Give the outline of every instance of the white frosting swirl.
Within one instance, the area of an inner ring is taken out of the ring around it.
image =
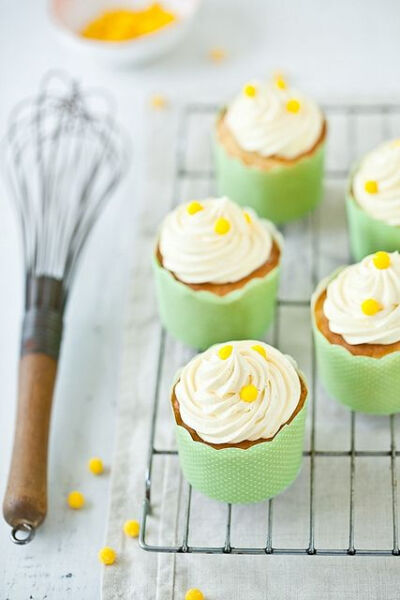
[[[204,441],[216,444],[233,444],[248,440],[268,439],[275,435],[282,425],[288,421],[296,408],[301,396],[301,386],[299,376],[290,358],[269,345],[255,341],[236,341],[228,343],[233,347],[231,355],[225,359],[220,358],[218,351],[225,344],[212,347],[205,352],[192,359],[182,371],[175,392],[179,405],[182,419],[185,424],[195,430]],[[248,384],[254,385],[258,392],[256,400],[249,403],[242,400],[240,396],[241,389]],[[252,347],[262,347],[266,354],[266,358]]]
[[[329,327],[332,332],[342,335],[346,342],[353,345],[366,343],[377,344],[390,344],[400,341],[400,256],[398,252],[389,253],[390,259],[390,267],[383,269],[377,268],[374,263],[374,255],[367,256],[359,263],[344,268],[327,286],[327,297],[323,306],[324,313],[329,322]],[[362,309],[362,303],[368,299],[375,299],[380,305],[382,309],[370,316],[364,313]]]
[[[256,87],[256,96],[248,97],[245,93],[241,92],[228,108],[225,118],[226,124],[243,150],[250,152],[255,152],[264,157],[276,156],[291,159],[295,158],[311,149],[320,137],[324,121],[323,115],[317,104],[297,91],[289,89],[280,89],[273,83],[264,83],[256,81],[251,83]],[[286,106],[289,99],[296,99],[300,104],[300,110],[295,113],[288,111]]]
[[[380,145],[371,152],[365,156],[355,174],[353,181],[353,191],[354,197],[358,204],[370,215],[374,218],[394,226],[400,226],[400,140],[394,140]],[[377,185],[377,189],[376,193],[370,193],[364,188],[367,181],[374,181]]]
[[[180,205],[166,217],[161,227],[159,246],[163,261],[163,267],[174,273],[178,279],[184,282],[196,284],[208,282],[218,284],[240,281],[266,262],[270,254],[272,245],[271,225],[267,222],[259,219],[251,209],[243,209],[225,197],[215,199],[201,201],[202,210],[190,215],[188,209],[190,203]],[[226,219],[230,225],[229,231],[222,235],[215,232],[214,227],[219,218]]]

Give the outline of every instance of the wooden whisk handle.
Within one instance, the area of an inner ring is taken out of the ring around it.
[[[25,543],[31,539],[37,526],[44,520],[47,509],[47,462],[49,430],[52,402],[57,370],[57,358],[61,339],[62,325],[62,315],[54,310],[34,309],[26,313],[24,321],[21,357],[19,365],[19,381],[17,410],[13,450],[8,482],[3,504],[4,519],[12,526],[12,540],[17,543]]]
[[[42,353],[35,353],[22,356],[19,367],[19,393],[13,452],[8,481],[3,507],[4,516],[7,522],[15,529],[24,528],[33,530],[44,520],[47,509],[47,460],[49,428],[53,393],[57,369],[57,361],[53,358]]]

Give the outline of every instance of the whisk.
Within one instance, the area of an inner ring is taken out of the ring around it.
[[[23,321],[19,373],[18,402],[12,458],[3,506],[4,517],[12,528],[11,539],[18,544],[28,543],[45,517],[47,509],[47,468],[48,438],[52,400],[63,328],[63,315],[80,256],[93,226],[104,204],[121,178],[127,164],[127,147],[123,136],[112,118],[113,108],[106,96],[99,92],[82,92],[78,82],[61,73],[51,73],[43,80],[38,96],[17,106],[11,117],[5,141],[4,161],[7,179],[14,199],[21,228],[25,273],[25,313]]]

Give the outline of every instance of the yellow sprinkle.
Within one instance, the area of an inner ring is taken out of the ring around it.
[[[123,530],[124,532],[127,536],[135,538],[138,537],[140,530],[140,526],[138,521],[134,520],[128,520],[124,523]]]
[[[364,300],[361,305],[362,312],[366,315],[369,316],[373,316],[377,313],[382,310],[382,305],[376,300],[372,298],[371,298]]]
[[[390,260],[390,256],[387,252],[381,251],[376,252],[376,253],[373,258],[373,262],[376,268],[381,270],[386,269],[390,266],[391,262]]]
[[[276,76],[275,80],[275,84],[278,89],[284,90],[287,88],[287,84],[285,80],[282,76]]]
[[[223,48],[219,47],[213,47],[215,48],[211,48],[208,55],[210,60],[216,63],[222,62],[222,61],[226,59],[227,55],[226,51]]]
[[[260,345],[256,345],[252,346],[252,349],[260,354],[263,358],[267,359],[267,355],[266,351],[264,347]]]
[[[233,346],[231,345],[224,345],[226,346],[222,346],[218,351],[218,355],[220,359],[225,360],[231,355],[233,348]]]
[[[185,600],[204,600],[204,595],[199,589],[193,588],[187,591],[185,595]]]
[[[150,105],[153,109],[160,110],[166,108],[168,103],[166,97],[160,94],[154,94],[150,99]]]
[[[187,210],[188,214],[193,215],[200,211],[202,211],[204,208],[202,204],[200,202],[196,201],[191,201],[187,206]]]
[[[240,396],[241,400],[245,402],[250,403],[254,402],[257,398],[258,394],[258,390],[253,384],[249,384],[245,386],[240,390]]]
[[[104,469],[103,463],[101,459],[97,457],[94,457],[89,460],[88,465],[89,470],[95,475],[99,475],[103,473]]]
[[[246,211],[244,211],[244,217],[247,223],[250,224],[252,223],[251,215]]]
[[[231,226],[229,221],[223,217],[219,217],[216,221],[214,225],[214,230],[217,234],[222,235],[224,235],[229,232]]]
[[[378,185],[377,181],[373,180],[369,180],[365,182],[364,187],[366,192],[370,194],[376,194],[378,191]]]
[[[287,111],[293,113],[298,113],[301,107],[300,103],[298,100],[294,99],[291,99],[287,101],[286,106]]]
[[[81,492],[77,491],[71,491],[68,495],[67,499],[69,507],[76,510],[81,508],[85,505],[85,500],[84,496]]]
[[[105,565],[113,565],[116,559],[116,552],[110,547],[105,546],[98,553],[98,557],[100,561],[101,562]]]
[[[251,84],[246,84],[243,89],[243,93],[248,97],[255,97],[257,94],[257,90],[255,86]]]

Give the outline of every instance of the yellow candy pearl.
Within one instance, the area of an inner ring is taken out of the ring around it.
[[[101,562],[105,565],[113,565],[116,559],[116,552],[110,547],[103,547],[98,553],[98,557],[100,561]]]
[[[224,345],[226,346],[222,346],[218,351],[218,355],[221,360],[226,360],[231,355],[233,348],[233,346],[231,345]]]
[[[219,235],[224,235],[229,232],[231,226],[229,221],[223,217],[219,217],[216,221],[214,225],[214,231]]]
[[[252,346],[252,349],[257,352],[265,359],[267,359],[267,355],[266,351],[264,347],[260,345],[256,345]]]
[[[390,256],[387,252],[383,251],[379,251],[374,255],[373,260],[373,262],[376,268],[382,270],[387,269],[390,265],[391,263]]]
[[[103,463],[101,459],[97,457],[94,457],[90,459],[88,463],[88,467],[91,473],[95,475],[99,475],[103,473],[104,469]]]
[[[204,600],[204,596],[202,592],[198,589],[196,588],[192,588],[187,591],[185,595],[185,600]]]
[[[254,402],[257,398],[258,394],[258,390],[257,389],[253,384],[251,384],[244,386],[240,391],[240,396],[241,400],[245,402],[250,403]]]
[[[282,76],[277,76],[275,79],[275,84],[277,88],[283,90],[287,88],[287,86],[286,82]]]
[[[127,536],[135,538],[139,536],[140,528],[139,522],[135,520],[129,520],[124,523],[123,530],[125,534]]]
[[[83,494],[81,492],[74,490],[69,493],[67,499],[69,507],[75,510],[77,510],[83,507],[85,503],[85,499]]]
[[[370,194],[376,194],[378,191],[378,185],[377,181],[373,180],[369,180],[365,182],[364,187],[366,192]]]
[[[202,204],[200,202],[196,201],[191,201],[187,206],[187,211],[189,215],[193,215],[203,210],[204,208]]]
[[[256,96],[257,94],[257,89],[254,85],[250,84],[246,84],[243,89],[243,93],[248,97],[252,98]]]
[[[247,223],[250,224],[252,223],[252,220],[250,214],[246,211],[244,211],[244,217]]]
[[[291,99],[287,101],[286,106],[287,111],[291,113],[298,113],[301,107],[300,103],[298,100],[294,99]]]
[[[380,303],[376,300],[372,298],[371,298],[364,300],[361,305],[362,312],[366,315],[369,316],[373,316],[377,313],[382,310],[382,307]]]

